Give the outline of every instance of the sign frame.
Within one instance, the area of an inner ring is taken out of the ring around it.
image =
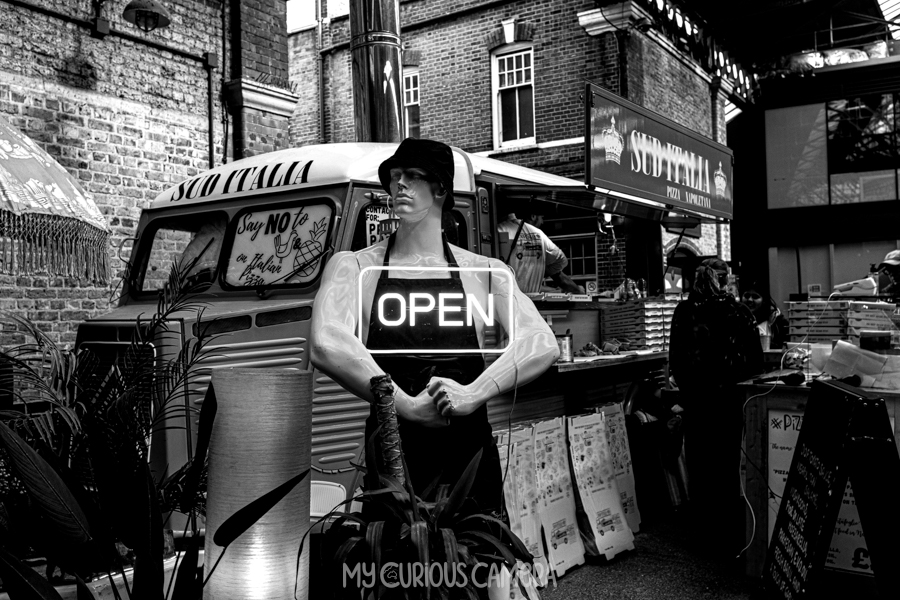
[[[606,191],[613,195],[641,199],[662,204],[671,210],[686,210],[719,220],[730,221],[733,217],[733,150],[692,131],[667,118],[646,109],[587,81],[584,90],[585,112],[585,183],[589,189]],[[615,170],[605,169],[607,164],[615,165]],[[605,117],[601,112],[610,114],[610,121]]]
[[[839,382],[816,380],[807,404],[764,565],[763,582],[768,597],[795,600],[822,597],[824,582],[822,577],[828,551],[848,479],[852,486],[879,597],[893,597],[900,588],[900,572],[896,569],[900,556],[896,541],[900,534],[900,514],[896,512],[895,499],[900,490],[900,460],[884,399]]]

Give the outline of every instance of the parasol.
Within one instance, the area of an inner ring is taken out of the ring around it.
[[[109,270],[108,247],[109,230],[104,218],[90,196],[64,168],[44,151],[0,116],[0,274],[47,274],[82,278],[98,283],[107,283]]]

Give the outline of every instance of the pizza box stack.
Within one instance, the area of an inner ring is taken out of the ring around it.
[[[841,300],[823,301],[788,302],[789,336],[791,342],[818,342],[844,340],[859,346],[860,332],[864,330],[886,331],[892,328],[892,314],[896,306],[892,303]]]
[[[628,301],[609,306],[604,306],[601,310],[601,340],[608,341],[615,339],[619,341],[630,340],[629,349],[663,351],[667,350],[671,320],[677,301],[658,298],[648,298]]]

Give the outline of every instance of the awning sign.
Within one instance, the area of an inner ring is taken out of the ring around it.
[[[663,117],[588,83],[586,87],[586,185],[621,193],[721,218],[731,219],[733,215],[733,187],[732,152],[729,148],[688,130]]]

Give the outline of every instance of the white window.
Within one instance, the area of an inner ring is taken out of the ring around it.
[[[420,137],[419,76],[419,72],[417,68],[406,67],[404,70],[403,80],[404,80],[403,88],[404,96],[403,102],[404,106],[405,133],[405,137],[419,138]]]
[[[500,148],[531,145],[535,143],[533,65],[533,48],[514,45],[505,48],[493,56],[493,66],[494,144],[496,148]]]

